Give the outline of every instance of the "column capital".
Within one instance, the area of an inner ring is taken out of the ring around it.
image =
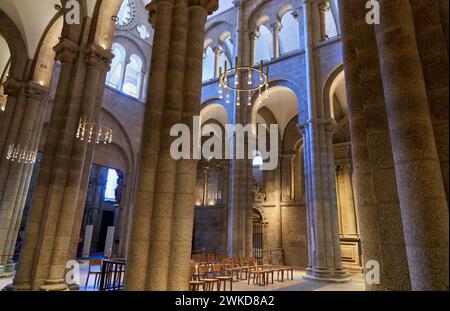
[[[67,39],[62,39],[53,49],[55,52],[55,60],[62,62],[60,63],[65,63],[72,64],[75,60],[77,57],[79,50],[79,46],[75,43]]]
[[[330,4],[329,1],[321,1],[319,4],[319,11],[322,12],[328,12],[330,8]]]
[[[219,1],[217,0],[185,0],[187,3],[188,7],[197,6],[199,6],[205,9],[208,15],[210,15],[214,13],[214,11],[218,10],[219,6]]]
[[[85,58],[86,64],[89,66],[101,66],[105,68],[107,68],[110,64],[114,56],[110,50],[104,49],[104,48],[100,46],[95,44],[92,44],[87,47],[85,54],[86,52]]]
[[[217,56],[221,56],[223,54],[224,50],[221,46],[215,46],[213,49],[214,54],[219,55]]]
[[[23,83],[12,78],[8,78],[3,84],[3,89],[5,94],[10,97],[18,97],[23,86]]]
[[[26,99],[29,100],[41,102],[49,93],[49,89],[33,81],[29,81],[26,85]]]
[[[276,21],[270,25],[271,29],[276,33],[279,33],[282,29],[283,26],[280,21],[276,20],[278,21]]]
[[[158,1],[154,0],[145,6],[145,8],[148,12],[148,20],[150,24],[153,28],[155,28],[156,20],[156,12],[157,2]],[[171,1],[167,1],[170,3],[171,3]]]
[[[256,28],[255,30],[249,33],[249,39],[251,40],[255,40],[255,41],[261,36],[258,30]]]

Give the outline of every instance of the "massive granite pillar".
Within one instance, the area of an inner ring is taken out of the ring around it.
[[[113,56],[110,52],[94,44],[90,44],[84,52],[85,62],[81,68],[84,79],[79,82],[83,82],[78,87],[82,90],[80,93],[75,83],[75,90],[82,98],[73,95],[71,105],[79,105],[78,109],[74,107],[67,117],[62,140],[59,146],[67,147],[67,155],[69,162],[67,166],[61,163],[61,167],[56,167],[55,170],[65,171],[65,183],[61,184],[63,191],[59,205],[53,208],[54,217],[45,218],[46,227],[55,228],[53,233],[44,234],[39,245],[47,245],[50,257],[48,261],[43,259],[44,265],[37,261],[36,271],[37,276],[41,270],[44,275],[45,284],[39,287],[43,290],[63,290],[67,288],[65,280],[65,271],[75,219],[85,161],[91,163],[93,149],[89,147],[91,153],[87,154],[89,142],[76,139],[75,135],[79,119],[83,116],[97,123],[98,117],[94,118],[94,112],[98,113],[101,102],[97,100],[99,90],[103,90],[105,70],[108,66]],[[36,277],[35,284],[40,283],[40,278]]]
[[[0,254],[10,254],[10,248],[11,240],[16,240],[13,236],[15,230],[17,217],[20,217],[19,212],[23,207],[24,201],[22,201],[23,197],[24,189],[27,184],[33,163],[26,161],[25,158],[20,158],[13,161],[8,160],[5,153],[1,158],[2,176],[0,203]],[[17,102],[17,110],[21,110],[21,116],[12,122],[11,126],[17,126],[15,130],[11,128],[6,140],[9,146],[12,142],[16,147],[27,152],[34,152],[33,146],[36,146],[36,140],[39,140],[40,135],[36,135],[42,126],[42,122],[43,113],[48,92],[47,89],[34,82],[29,82],[24,85],[25,97]],[[1,264],[0,269],[4,269],[11,256],[2,256],[0,259]],[[14,267],[11,264],[7,267],[8,273],[13,272]],[[19,153],[19,158],[23,155]]]
[[[192,117],[200,105],[203,40],[207,15],[217,8],[217,1],[163,0],[154,0],[147,7],[150,12],[150,20],[154,25],[155,33],[152,57],[152,74],[149,85],[148,105],[146,110],[138,189],[133,219],[133,225],[128,256],[128,267],[125,282],[126,290],[185,290],[188,286],[194,210],[194,193],[196,161],[187,159],[175,160],[170,153],[171,144],[175,139],[169,135],[173,125],[180,123],[187,125],[192,133],[193,125]],[[178,272],[169,274],[169,268]]]
[[[12,127],[12,129],[17,131],[20,124],[20,120],[23,112],[23,107],[18,100],[23,100],[24,93],[23,92],[23,83],[13,78],[9,77],[3,85],[3,89],[6,96],[7,94],[7,101],[5,109],[0,117],[0,151],[2,155],[7,151],[8,147],[7,139],[11,129],[12,124],[15,124],[15,127]]]
[[[316,55],[313,48],[319,41],[320,37],[316,34],[318,23],[318,1],[304,0],[305,40],[308,104],[308,120],[303,124],[299,125],[305,144],[305,165],[306,195],[308,233],[308,253],[309,263],[307,269],[307,278],[323,280],[332,280],[342,281],[347,276],[342,268],[340,250],[340,245],[334,170],[331,120],[330,116],[326,116],[324,110],[318,102],[315,68]]]
[[[448,222],[448,209],[438,152],[436,146],[425,81],[414,28],[412,9],[408,0],[380,0],[382,23],[375,26],[386,106],[394,159],[398,193],[400,202],[412,289],[417,290],[448,290],[448,245],[449,241]]]
[[[12,211],[7,234],[3,246],[4,252],[8,254],[13,254],[15,249],[16,241],[22,219],[23,210],[28,193],[31,178],[34,166],[34,162],[30,162],[26,163],[22,163],[23,166],[21,174],[16,181],[19,183],[15,185],[15,199],[8,203],[9,207]],[[28,149],[34,152],[37,152],[39,145],[45,114],[45,110],[47,106],[48,94],[47,89],[40,86],[34,89],[32,88],[37,84],[31,83],[28,88],[27,93],[27,106],[29,109],[28,113],[34,110],[35,114],[34,121],[31,125],[26,123],[22,124],[22,128],[26,128],[30,131]],[[15,270],[15,265],[12,259],[13,256],[2,257],[3,262],[6,266],[6,273],[13,273]],[[30,103],[31,99],[37,107],[33,107]],[[12,178],[7,181],[12,182]],[[26,121],[25,117],[22,121]],[[15,163],[16,165],[21,163]]]
[[[445,32],[445,22],[441,21],[439,13],[439,0],[417,0],[415,1],[410,1],[412,9],[418,50],[420,55],[424,79],[425,81],[428,101],[431,119],[438,155],[440,162],[446,196],[448,202],[449,176],[449,111],[448,107],[449,97],[449,57],[446,42],[448,36]]]
[[[403,236],[403,229],[395,175],[394,163],[381,77],[374,27],[366,23],[365,16],[366,9],[364,3],[355,1],[344,1],[341,5],[341,28],[345,30],[343,37],[344,55],[347,84],[350,127],[354,157],[354,163],[356,178],[356,194],[359,204],[359,215],[363,254],[363,262],[364,268],[368,261],[375,260],[380,264],[380,284],[365,284],[368,290],[410,290],[410,283],[405,244]],[[395,252],[396,256],[391,256]]]
[[[78,123],[82,115],[93,121],[93,111],[98,100],[98,91],[103,89],[101,75],[106,73],[105,69],[113,55],[108,51],[93,44],[88,46],[80,47],[75,43],[64,38],[55,48],[56,58],[61,61],[61,71],[50,121],[44,156],[39,174],[37,187],[26,230],[25,237],[17,273],[11,289],[24,289],[63,290],[68,288],[65,282],[65,269],[76,210],[87,147],[86,143],[75,139],[75,135]]]

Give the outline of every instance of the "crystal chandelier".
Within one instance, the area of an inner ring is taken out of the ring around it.
[[[36,162],[37,155],[37,151],[35,150],[31,150],[26,147],[21,147],[20,143],[17,147],[15,144],[11,144],[8,148],[6,159],[12,162],[22,163],[27,164],[32,164]]]
[[[226,103],[230,103],[232,90],[236,95],[236,105],[241,106],[241,93],[247,93],[248,106],[251,106],[252,102],[252,94],[259,92],[259,103],[261,100],[263,92],[266,99],[269,97],[269,65],[266,66],[266,71],[264,72],[263,60],[258,67],[246,66],[240,66],[228,68],[228,64],[226,60],[224,66],[224,70],[222,73],[222,66],[219,70],[219,91],[218,91],[220,99],[226,98]],[[241,81],[247,81],[242,84],[240,80],[243,76],[245,78]],[[229,77],[234,75],[234,81]],[[236,57],[236,65],[238,60]]]
[[[100,123],[100,124],[93,122],[88,122],[86,117],[81,117],[79,123],[78,129],[75,137],[81,141],[86,141],[89,143],[95,142],[96,145],[101,143],[106,144],[113,142],[112,141],[113,130],[111,126],[104,124]]]

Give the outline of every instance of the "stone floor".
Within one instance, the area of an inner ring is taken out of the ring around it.
[[[233,282],[233,291],[364,291],[365,289],[363,274],[359,273],[351,273],[351,281],[344,283],[330,283],[308,280],[302,279],[306,272],[303,270],[294,270],[294,280],[292,281],[277,282],[276,277],[274,284],[270,284],[265,286],[255,285],[251,282],[249,286],[247,281]],[[88,271],[88,266],[87,262],[82,262],[80,268],[81,272],[80,279],[81,282],[80,291],[92,291],[96,290],[94,287],[94,276],[91,275],[87,287],[85,287]],[[12,282],[12,278],[0,278],[0,289]]]

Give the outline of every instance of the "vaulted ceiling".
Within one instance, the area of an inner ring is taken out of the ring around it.
[[[55,6],[56,4],[61,5],[61,0],[0,0],[0,9],[9,16],[16,26],[24,39],[29,58],[33,58],[42,36],[50,22],[57,13]],[[87,7],[89,15],[92,15],[96,1],[97,0],[86,0]]]

